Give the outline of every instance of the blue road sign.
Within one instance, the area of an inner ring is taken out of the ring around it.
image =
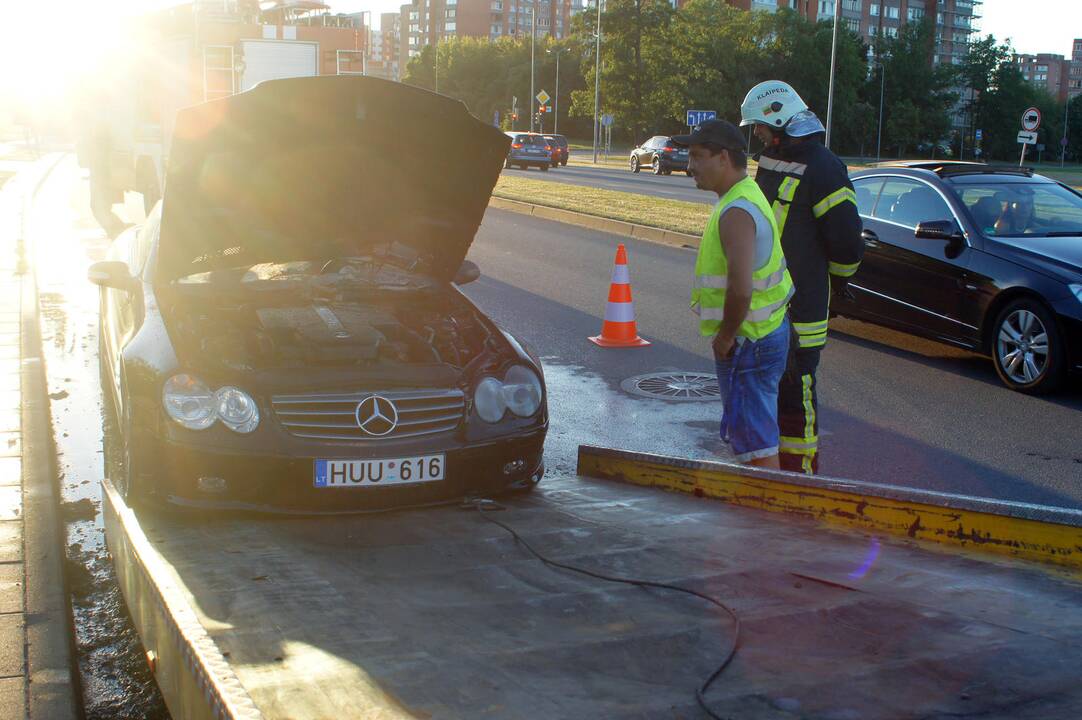
[[[977,140],[981,140],[982,138],[982,129],[976,129],[975,132],[975,139]]]
[[[690,128],[707,121],[716,119],[716,111],[706,110],[687,110],[687,124]]]

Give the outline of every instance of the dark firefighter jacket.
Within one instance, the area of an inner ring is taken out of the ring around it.
[[[862,223],[857,210],[855,194],[845,164],[822,144],[822,135],[818,134],[803,141],[764,151],[758,159],[759,165],[755,180],[772,206],[781,234],[781,243],[796,290],[790,305],[790,315],[802,348],[822,347],[826,341],[831,284],[830,275],[848,279],[856,272],[863,255]]]

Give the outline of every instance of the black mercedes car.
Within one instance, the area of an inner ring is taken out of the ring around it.
[[[183,110],[178,114],[163,198],[143,225],[122,235],[88,274],[101,288],[101,368],[107,396],[112,398],[123,439],[124,469],[114,483],[129,498],[182,505],[315,512],[418,505],[533,486],[543,475],[542,449],[548,423],[541,362],[526,344],[499,328],[455,287],[480,275],[466,257],[510,144],[504,134],[471,117],[463,103],[406,85],[353,75],[267,81],[247,92]]]
[[[1048,392],[1059,386],[1070,371],[1082,369],[1082,195],[1070,187],[1022,168],[957,162],[913,162],[879,167],[854,173],[852,177],[864,229],[865,257],[850,285],[854,299],[832,303],[832,312],[886,325],[990,355],[1001,380],[1012,389],[1030,393]]]

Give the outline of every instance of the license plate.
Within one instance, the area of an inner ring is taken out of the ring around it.
[[[314,470],[314,484],[315,488],[338,487],[354,487],[418,483],[444,480],[445,464],[445,456],[440,454],[400,458],[361,460],[316,460]]]

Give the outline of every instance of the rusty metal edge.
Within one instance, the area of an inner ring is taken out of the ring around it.
[[[149,542],[135,513],[125,503],[110,481],[102,480],[102,506],[108,547],[112,556],[118,580],[133,621],[146,650],[154,656],[153,671],[171,714],[174,718],[226,720],[260,720],[263,716],[233,671],[228,661],[200,622],[184,591],[175,583],[168,570],[168,564]]]
[[[987,552],[1064,566],[1077,570],[1082,569],[1082,510],[1003,501],[881,484],[760,469],[729,463],[687,459],[582,445],[578,452],[578,475],[625,482],[717,499],[738,506],[802,516],[830,523],[973,551]]]

